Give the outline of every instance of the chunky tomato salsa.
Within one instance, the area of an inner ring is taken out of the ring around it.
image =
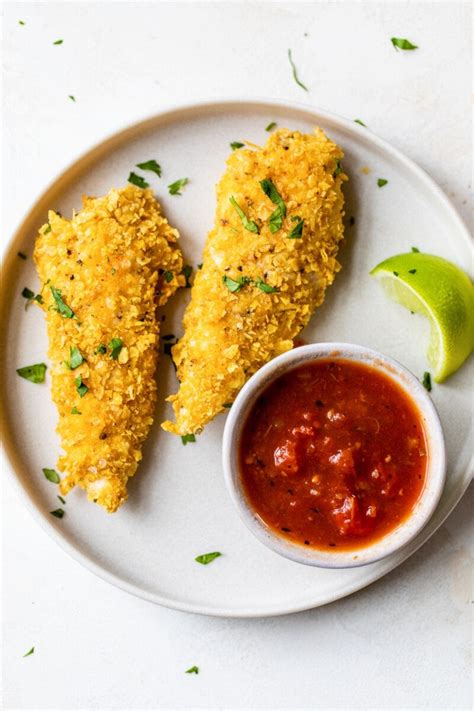
[[[426,441],[419,413],[414,403],[392,379],[372,367],[346,360],[319,360],[300,367],[280,377],[259,397],[244,426],[240,444],[240,465],[243,487],[252,508],[271,529],[299,544],[322,549],[337,547],[344,550],[361,548],[388,533],[409,516],[423,488],[427,461]]]

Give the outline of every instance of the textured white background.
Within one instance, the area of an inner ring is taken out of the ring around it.
[[[447,192],[466,221],[470,221],[469,192],[471,180],[470,114],[472,99],[470,2],[247,2],[183,3],[107,2],[3,2],[3,86],[4,96],[2,241],[7,239],[32,201],[58,172],[85,149],[119,127],[176,102],[213,97],[266,96],[306,102],[353,118],[358,117],[425,168]],[[162,609],[130,597],[95,578],[66,557],[34,523],[8,486],[3,487],[3,702],[6,709],[296,708],[341,709],[469,709],[472,702],[470,684],[472,532],[472,489],[438,533],[404,565],[364,591],[321,609],[288,617],[253,621],[203,618]],[[421,47],[417,52],[395,52],[388,39],[394,35],[409,38]],[[308,95],[292,82],[286,54],[290,46]],[[201,666],[199,677],[182,673],[193,664]],[[34,644],[36,654],[25,659],[21,656]]]

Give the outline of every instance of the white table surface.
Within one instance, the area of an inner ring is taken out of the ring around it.
[[[7,239],[32,201],[56,174],[81,152],[116,129],[174,103],[215,97],[264,96],[305,102],[364,122],[424,167],[446,191],[467,223],[470,219],[471,4],[464,2],[394,2],[258,2],[238,3],[89,2],[10,2],[3,5],[4,47],[3,240]],[[469,709],[471,704],[470,663],[471,638],[472,488],[435,536],[405,564],[369,588],[323,608],[277,619],[229,620],[195,616],[155,607],[109,586],[73,562],[39,529],[7,484],[2,495],[3,559],[3,704],[5,709],[137,709],[168,708]],[[409,38],[421,48],[414,52],[395,52],[388,40],[392,35]],[[309,94],[293,83],[286,53],[289,46]],[[200,667],[199,676],[183,674],[194,663]],[[35,654],[21,657],[34,644]]]

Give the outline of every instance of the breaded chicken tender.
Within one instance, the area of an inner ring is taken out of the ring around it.
[[[293,339],[305,327],[314,311],[323,301],[326,289],[332,282],[340,266],[336,259],[339,243],[343,236],[343,203],[342,182],[348,179],[341,168],[342,150],[317,128],[312,136],[282,128],[272,134],[263,148],[235,150],[228,159],[226,172],[217,186],[217,206],[214,227],[208,236],[204,251],[202,269],[197,272],[184,318],[184,335],[172,351],[180,384],[178,393],[167,398],[173,405],[176,422],[166,421],[161,425],[165,430],[181,435],[197,433],[218,413],[230,405],[248,378],[269,360],[293,347]]]
[[[177,288],[185,283],[182,273],[182,255],[176,245],[178,232],[169,225],[151,191],[129,186],[123,189],[111,190],[104,198],[83,198],[83,208],[69,221],[54,212],[49,212],[49,222],[39,230],[34,256],[40,278],[43,283],[42,295],[48,330],[52,383],[52,396],[59,413],[58,431],[65,454],[58,459],[57,468],[66,474],[59,485],[63,496],[77,485],[86,490],[89,499],[113,513],[127,499],[127,479],[134,475],[142,457],[141,446],[152,425],[157,389],[155,374],[158,356],[159,326],[156,315],[156,306],[164,304]]]

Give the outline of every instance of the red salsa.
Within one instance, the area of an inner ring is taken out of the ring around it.
[[[346,360],[318,360],[288,372],[269,386],[259,398],[245,423],[240,444],[240,469],[244,490],[252,508],[268,527],[296,543],[320,549],[336,548],[350,550],[366,546],[393,530],[409,516],[423,488],[427,461],[426,441],[418,409],[404,391],[390,378],[372,367]]]

